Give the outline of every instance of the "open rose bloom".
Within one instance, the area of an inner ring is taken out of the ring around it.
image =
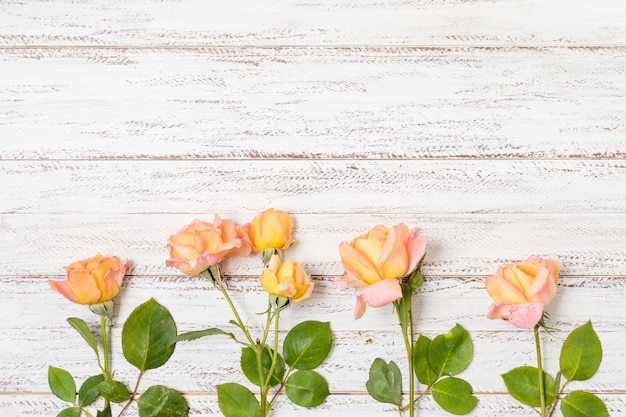
[[[62,282],[50,280],[48,283],[53,290],[61,294],[71,301],[77,303],[90,305],[102,303],[113,299],[119,292],[123,279],[128,267],[128,260],[121,261],[116,257],[105,257],[101,255],[97,255],[93,257],[85,260],[75,262],[66,267],[66,280]]]
[[[298,301],[308,298],[312,294],[314,284],[299,263],[288,260],[283,263],[278,255],[273,255],[270,260],[267,268],[262,274],[260,280],[262,287],[270,294]]]
[[[487,290],[494,302],[490,307],[488,314],[489,319],[504,319],[519,328],[530,329],[539,323],[543,316],[544,308],[555,296],[560,264],[556,261],[532,256],[516,265],[504,265],[498,268],[497,272],[486,279],[485,284]]]
[[[182,229],[179,233],[170,236],[168,243],[171,258],[166,261],[166,265],[175,267],[188,275],[196,275],[219,263],[225,256],[246,256],[250,254],[251,248],[240,227],[230,220],[223,220],[216,214],[212,224],[196,220]]]
[[[337,283],[359,289],[354,314],[355,320],[363,316],[367,305],[374,307],[381,307],[402,298],[402,290],[400,284],[400,280],[410,274],[415,269],[425,253],[427,237],[417,235],[417,229],[409,230],[407,226],[401,223],[390,228],[381,225],[377,226],[367,233],[354,239],[350,243],[342,242],[339,246],[340,254],[345,271],[344,276],[336,280]]]

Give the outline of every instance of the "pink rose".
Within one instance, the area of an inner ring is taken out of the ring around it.
[[[223,220],[216,214],[212,225],[207,223],[197,220],[186,226],[179,232],[168,239],[168,246],[170,250],[170,258],[166,262],[166,266],[172,266],[189,275],[196,275],[206,270],[210,267],[220,262],[225,256],[248,256],[251,251],[251,245],[245,240],[242,230],[232,220]]]
[[[486,289],[491,297],[495,302],[491,305],[488,314],[489,319],[503,319],[507,320],[517,327],[527,329],[533,328],[543,317],[544,308],[555,296],[560,265],[557,261],[531,256],[526,260],[514,265],[507,264],[499,267],[495,274],[488,277],[485,282]]]
[[[399,280],[410,274],[415,269],[425,253],[427,236],[418,236],[417,229],[409,230],[407,226],[401,223],[390,228],[380,225],[375,227],[369,232],[353,240],[349,243],[343,241],[339,246],[340,254],[345,271],[344,276],[334,282],[360,289],[357,295],[357,300],[354,313],[355,319],[362,317],[367,305],[374,307],[381,307],[402,298],[402,292]]]

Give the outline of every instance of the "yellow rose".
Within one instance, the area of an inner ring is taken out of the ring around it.
[[[283,250],[288,248],[292,242],[291,235],[293,226],[291,218],[288,213],[271,208],[253,218],[252,222],[247,224],[242,227],[246,235],[248,240],[256,251],[262,251],[266,249],[278,249]]]
[[[543,318],[544,307],[552,300],[556,293],[556,287],[560,265],[557,261],[532,256],[516,265],[504,265],[498,268],[497,272],[486,279],[485,284],[487,291],[494,301],[489,310],[488,317],[492,319],[501,318],[509,321],[517,327],[531,329]]]
[[[250,245],[244,237],[243,231],[230,220],[223,220],[216,214],[212,224],[196,220],[168,239],[168,246],[170,250],[170,258],[166,262],[166,266],[172,266],[189,275],[196,275],[206,270],[211,266],[218,264],[225,256],[248,256],[251,251]]]
[[[261,275],[260,282],[263,288],[270,294],[298,301],[308,298],[312,292],[314,284],[299,263],[288,260],[283,263],[278,255],[273,255],[270,259],[267,269]]]
[[[70,301],[81,304],[97,304],[113,299],[118,293],[128,266],[128,260],[119,261],[117,257],[105,257],[101,255],[97,255],[85,260],[75,262],[66,267],[66,278],[65,282],[54,281],[52,280],[48,281],[51,288],[64,296]]]

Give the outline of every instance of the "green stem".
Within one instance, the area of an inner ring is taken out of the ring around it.
[[[103,375],[105,380],[110,380],[110,373],[109,362],[110,364],[109,355],[108,329],[108,324],[106,318],[100,315],[100,320],[102,336],[104,362]]]
[[[268,390],[263,373],[263,367],[262,358],[265,345],[256,345],[255,348],[257,363],[257,371],[259,376],[260,390],[260,409],[262,417],[267,417],[267,394]]]
[[[103,349],[103,354],[104,368],[102,368],[103,372],[103,377],[105,381],[110,379],[110,354],[109,350],[108,329],[108,324],[107,320],[104,316],[100,316],[101,333],[102,337]],[[105,398],[104,405],[105,409],[109,407],[109,401]]]
[[[267,311],[267,316],[266,325],[265,325],[263,338],[261,344],[265,346],[266,342],[269,332],[268,329],[269,329],[271,325],[271,321],[273,317],[273,315],[271,311],[271,307],[270,296],[268,296]]]
[[[118,417],[120,417],[123,415],[130,405],[134,400],[138,391],[139,386],[141,379],[143,375],[143,371],[140,371],[133,391],[128,401],[122,409],[118,415]]]
[[[563,394],[566,387],[569,383],[571,381],[567,380],[560,389],[555,398],[549,409],[548,416],[548,417],[552,417],[554,413],[556,410],[556,408],[558,401]]]
[[[221,291],[228,303],[235,317],[237,322],[244,333],[245,337],[249,342],[251,347],[255,345],[255,344],[251,336],[238,313],[235,306],[230,297],[224,285],[220,282],[217,286]]]
[[[545,393],[544,380],[542,364],[541,348],[540,344],[539,331],[539,323],[534,328],[534,333],[535,343],[537,358],[537,363],[539,382],[539,388],[541,411],[541,416],[545,417],[546,415]]]
[[[272,376],[277,364],[278,352],[278,346],[279,326],[279,322],[280,310],[277,310],[275,314],[274,344],[273,354],[271,367],[265,383],[266,386],[271,386],[271,380]]]
[[[414,405],[415,403],[415,385],[413,367],[413,336],[412,313],[410,305],[408,311],[408,321],[411,323],[410,326],[411,331],[409,336],[409,326],[402,325],[402,321],[400,309],[400,304],[397,300],[394,304],[401,324],[401,328],[406,350],[409,370],[409,413],[410,417],[414,417],[415,409]],[[400,411],[403,410],[399,406]],[[410,300],[403,300],[406,301],[410,302]]]

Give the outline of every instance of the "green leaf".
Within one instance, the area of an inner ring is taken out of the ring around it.
[[[177,391],[161,385],[155,385],[150,387],[137,399],[138,411],[139,417],[187,417],[189,407],[184,397]]]
[[[165,364],[174,352],[175,346],[169,343],[177,334],[175,322],[168,310],[152,298],[138,307],[130,315],[123,326],[122,335],[122,349],[126,360],[141,371],[157,368]]]
[[[430,386],[437,380],[438,376],[437,372],[431,367],[429,359],[429,349],[432,341],[426,336],[420,335],[414,345],[413,352],[413,363],[415,374],[419,382],[428,386]]]
[[[57,415],[57,417],[79,417],[81,412],[79,408],[77,407],[71,407],[61,410]]]
[[[74,379],[70,373],[60,368],[49,366],[48,369],[48,383],[52,393],[60,399],[70,403],[74,403],[76,396],[76,387]]]
[[[472,411],[478,403],[478,399],[472,395],[473,388],[466,380],[450,377],[438,381],[432,388],[432,392],[433,398],[441,408],[455,415],[463,415]]]
[[[93,403],[100,394],[97,385],[104,380],[104,376],[102,374],[89,377],[81,386],[78,393],[78,404],[80,407],[84,407]]]
[[[439,376],[444,375],[454,376],[466,369],[472,359],[473,351],[473,345],[469,334],[461,325],[457,324],[446,334],[436,336],[430,344],[429,353],[429,361],[433,369]]]
[[[96,386],[102,397],[114,403],[120,403],[126,401],[131,398],[128,390],[126,386],[122,383],[118,381],[111,380],[107,380],[101,382]]]
[[[413,291],[410,284],[407,282],[400,284],[402,293],[402,298],[394,302],[397,309],[401,330],[402,329],[405,333],[408,329],[411,315],[410,313],[412,306],[412,299]]]
[[[290,367],[301,370],[305,370],[312,369],[320,365],[330,352],[332,345],[332,335],[329,322],[309,321],[305,321],[292,328],[285,338],[283,345],[283,353],[285,360]]]
[[[110,406],[107,406],[104,410],[98,411],[96,417],[112,417],[112,414]]]
[[[216,335],[224,335],[236,340],[236,338],[234,334],[224,331],[218,328],[210,328],[202,330],[196,331],[192,331],[179,334],[168,342],[172,345],[181,341],[190,341],[198,339],[202,337]]]
[[[600,341],[589,320],[588,322],[574,330],[567,338],[562,348],[560,356],[560,366],[563,376],[569,380],[586,380],[592,377],[598,369],[602,359],[602,349]]]
[[[260,381],[258,371],[258,366],[256,352],[254,348],[247,347],[242,348],[241,361],[241,366],[242,370],[249,381],[258,386],[260,386]],[[277,356],[277,362],[271,379],[270,380],[270,387],[281,383],[285,370],[285,362],[279,353]],[[262,359],[263,375],[264,381],[267,380],[267,377],[271,368],[273,351],[266,346],[262,354]]]
[[[391,360],[388,365],[382,358],[377,358],[371,365],[369,373],[369,378],[366,384],[367,391],[374,399],[380,402],[394,404],[401,408],[402,398],[402,377],[399,369],[396,364]]]
[[[561,404],[561,411],[564,417],[609,417],[609,414],[603,401],[593,394],[582,391],[573,391],[563,398]]]
[[[261,417],[261,412],[259,403],[250,390],[240,384],[232,383],[223,384],[217,385],[218,401],[219,407],[225,417]]]
[[[97,341],[91,332],[89,327],[83,319],[77,318],[71,318],[66,319],[72,327],[77,330],[82,337],[86,342],[94,351],[98,355]]]
[[[305,407],[315,407],[323,403],[329,394],[329,390],[327,382],[323,377],[316,372],[311,370],[300,370],[292,374],[287,380],[285,386],[286,393],[289,399],[296,404]]]
[[[560,388],[562,376],[562,374],[560,370],[556,375],[554,387],[554,399],[557,396]]]
[[[539,382],[538,371],[537,367],[523,366],[514,369],[502,375],[502,377],[509,393],[518,401],[526,405],[533,407],[541,407],[541,402],[539,388]],[[545,372],[544,374],[545,404],[550,404],[554,401],[555,383],[550,375]]]

